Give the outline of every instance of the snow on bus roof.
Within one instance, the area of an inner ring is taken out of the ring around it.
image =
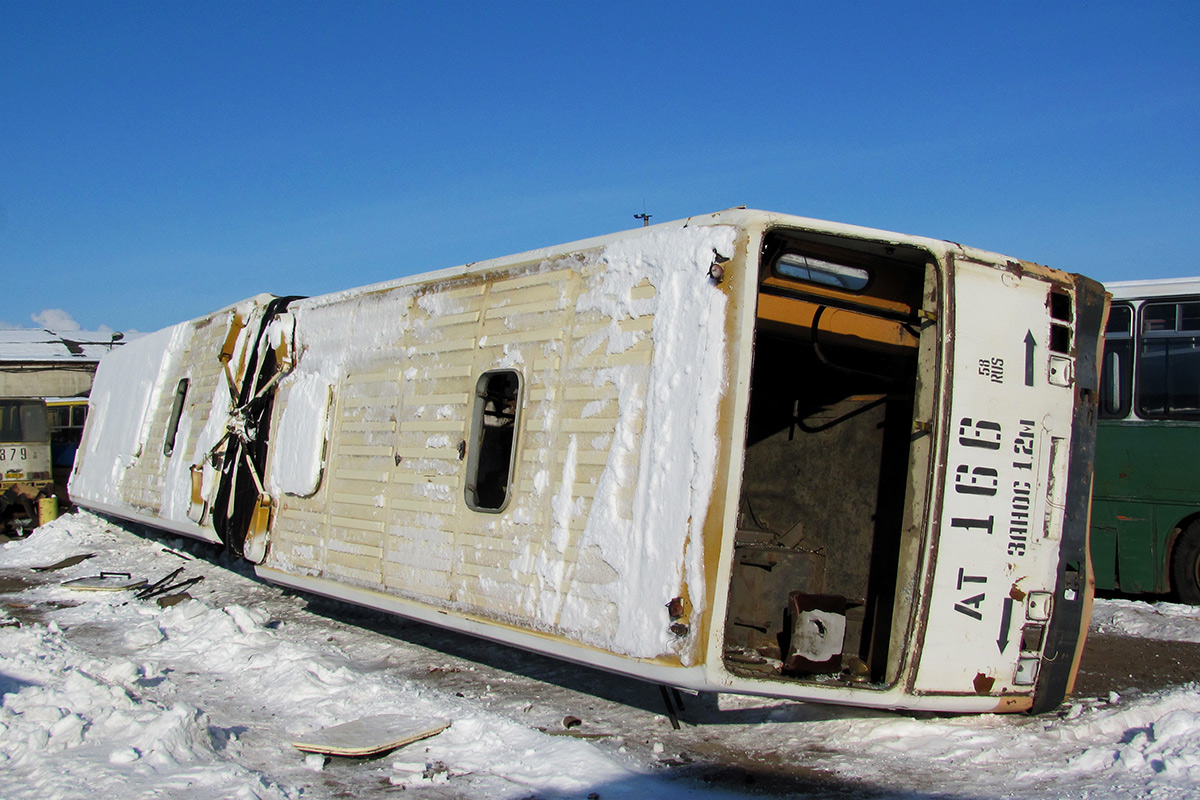
[[[90,332],[84,331],[57,332],[44,329],[11,329],[0,331],[0,362],[96,362],[114,347],[124,342],[124,334],[109,331]]]

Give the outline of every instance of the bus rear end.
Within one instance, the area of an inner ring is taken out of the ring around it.
[[[974,693],[997,699],[999,709],[1045,711],[1058,705],[1071,689],[1090,614],[1091,586],[1087,544],[1089,499],[1094,455],[1098,348],[1107,302],[1102,286],[1090,280],[1012,261],[1000,270],[996,264],[961,256],[954,258],[952,320],[947,323],[946,351],[951,361],[943,425],[944,478],[938,482],[936,559],[927,577],[928,607],[912,691],[924,695]]]
[[[0,469],[2,473],[0,484],[0,524],[7,528],[22,528],[36,525],[38,517],[36,504],[39,498],[53,493],[53,481],[49,432],[45,402],[39,399],[0,399]]]
[[[760,256],[752,364],[737,380],[748,387],[746,434],[723,643],[723,664],[732,690],[842,703],[957,712],[1046,710],[1057,706],[1071,689],[1090,613],[1091,591],[1087,544],[1097,391],[1097,357],[1107,298],[1101,285],[1085,278],[947,242],[774,216],[760,241],[750,245]]]

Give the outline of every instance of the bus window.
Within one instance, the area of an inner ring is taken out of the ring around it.
[[[0,403],[0,442],[15,443],[44,442],[48,437],[48,433],[44,403],[40,402],[16,400]]]
[[[870,273],[863,268],[839,264],[798,253],[783,253],[778,258],[775,265],[775,272],[781,276],[807,282],[844,289],[855,292],[865,289],[870,281]]]
[[[508,502],[518,423],[521,383],[519,373],[512,370],[498,370],[483,374],[478,381],[472,422],[473,433],[467,463],[467,505],[475,511],[495,512],[502,511]]]
[[[1105,341],[1102,367],[1099,412],[1101,418],[1118,419],[1127,417],[1131,409],[1133,348],[1132,329],[1133,311],[1130,305],[1113,305],[1105,332]]]
[[[1200,301],[1174,303],[1147,303],[1142,310],[1142,333],[1138,356],[1137,383],[1137,402],[1139,414],[1143,417],[1189,419],[1200,417]]]
[[[47,411],[49,425],[52,431],[71,427],[71,408],[68,406],[48,406]]]
[[[67,400],[55,400],[47,408],[51,442],[53,464],[58,467],[69,467],[73,464],[81,439],[87,411],[86,400],[78,397]]]
[[[178,381],[168,424],[167,432],[163,447],[163,453],[168,456],[172,455],[174,448],[182,412],[189,384],[189,380],[185,378]]]

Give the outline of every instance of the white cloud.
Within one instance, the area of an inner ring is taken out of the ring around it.
[[[32,320],[37,323],[39,327],[57,332],[68,332],[81,330],[79,323],[66,311],[59,309],[45,309],[39,313],[31,315]]]

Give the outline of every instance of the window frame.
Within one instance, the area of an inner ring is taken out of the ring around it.
[[[777,278],[855,295],[866,293],[873,283],[874,271],[865,265],[845,263],[845,260],[835,261],[828,257],[808,253],[798,249],[785,249],[775,256],[771,265],[771,273]],[[786,265],[781,262],[789,258],[803,259],[804,267]],[[799,269],[807,270],[807,277],[799,274]],[[848,285],[838,278],[853,284]],[[861,273],[860,279],[855,273]],[[796,272],[784,271],[790,269]]]
[[[170,457],[174,451],[178,430],[190,383],[189,379],[185,377],[179,380],[175,391],[163,445],[163,455]]]
[[[1171,373],[1169,368],[1171,344],[1188,342],[1192,350],[1200,350],[1200,330],[1180,330],[1181,306],[1186,304],[1200,305],[1200,299],[1191,296],[1157,298],[1143,300],[1137,310],[1135,334],[1136,346],[1133,405],[1137,416],[1142,419],[1160,421],[1200,421],[1200,384],[1196,388],[1197,408],[1193,410],[1173,410],[1170,403]],[[1163,347],[1164,364],[1161,382],[1163,389],[1163,410],[1154,409],[1148,410],[1144,400],[1147,396],[1147,347],[1157,343]],[[1175,310],[1173,328],[1146,331],[1147,313],[1165,306],[1173,306]],[[1200,367],[1194,372],[1200,377]],[[1182,375],[1186,372],[1182,370],[1175,374]]]
[[[518,370],[509,367],[484,371],[476,382],[466,452],[466,468],[464,486],[464,498],[468,508],[476,512],[497,514],[503,512],[511,501],[524,391],[524,378]],[[499,479],[481,479],[481,469],[488,469],[489,476],[499,470]],[[500,425],[487,421],[506,419],[509,407],[512,411],[510,422]],[[502,379],[512,383],[498,389],[489,384]],[[511,397],[501,393],[511,390]],[[503,453],[504,447],[508,450],[506,459]],[[481,500],[481,494],[487,495],[486,500]],[[498,402],[503,402],[503,407],[497,407]]]
[[[1110,311],[1109,322],[1106,328],[1101,364],[1100,399],[1098,413],[1100,419],[1127,419],[1133,411],[1135,395],[1134,385],[1135,367],[1135,352],[1137,344],[1137,311],[1131,302],[1114,302]],[[1110,403],[1112,388],[1110,377],[1110,356],[1117,356],[1117,383],[1118,397],[1115,407]],[[1120,310],[1128,312],[1128,326],[1126,330],[1116,331],[1112,330],[1113,312]]]

